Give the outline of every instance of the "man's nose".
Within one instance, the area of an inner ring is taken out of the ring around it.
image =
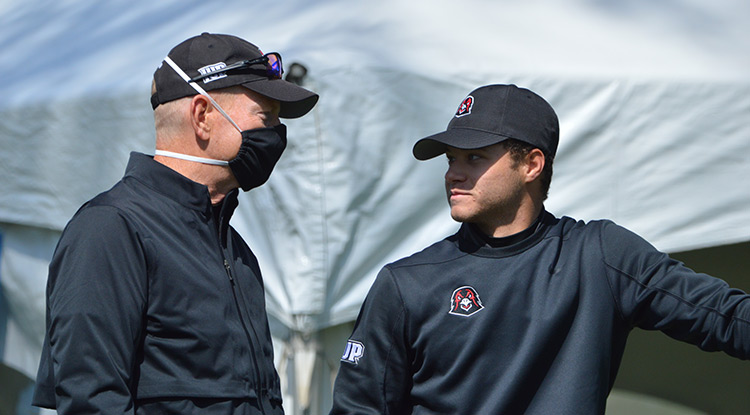
[[[465,174],[460,166],[458,162],[454,161],[454,162],[450,164],[445,174],[445,181],[448,183],[459,182],[465,180]]]

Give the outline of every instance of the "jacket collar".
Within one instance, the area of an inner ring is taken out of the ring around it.
[[[207,186],[193,181],[168,167],[154,160],[152,156],[132,151],[123,179],[132,178],[141,182],[145,185],[166,197],[188,208],[210,214],[212,209],[209,192]],[[227,195],[222,203],[226,208],[222,214],[229,217],[237,205],[238,190],[234,190]]]
[[[457,234],[457,240],[459,249],[464,252],[479,256],[494,257],[502,257],[511,256],[526,250],[535,245],[544,238],[544,237],[557,221],[553,215],[545,210],[542,210],[539,219],[532,225],[533,229],[523,231],[520,233],[529,233],[526,237],[504,246],[496,247],[488,243],[488,237],[480,233],[476,226],[464,222]]]

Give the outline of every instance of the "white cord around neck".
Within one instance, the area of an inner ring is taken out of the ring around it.
[[[187,161],[196,162],[212,165],[224,166],[228,165],[229,161],[212,159],[177,153],[169,151],[156,149],[155,151],[155,155],[185,160]]]

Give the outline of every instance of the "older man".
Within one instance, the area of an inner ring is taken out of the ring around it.
[[[33,404],[56,409],[59,414],[282,414],[279,380],[273,364],[273,352],[265,307],[263,282],[256,258],[228,221],[237,205],[238,187],[246,191],[265,183],[286,145],[286,128],[278,119],[300,117],[312,109],[319,96],[282,79],[281,57],[277,53],[263,54],[255,45],[234,36],[203,33],[174,47],[154,74],[151,99],[156,127],[156,156],[133,153],[123,178],[111,189],[88,201],[67,224],[50,265],[47,294],[47,331]]]

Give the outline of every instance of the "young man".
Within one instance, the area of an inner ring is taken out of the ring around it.
[[[557,218],[543,210],[558,142],[558,118],[548,103],[533,92],[511,85],[490,85],[477,89],[464,99],[446,131],[417,141],[412,152],[422,161],[446,153],[448,164],[445,182],[452,218],[463,223],[457,234],[382,269],[367,296],[343,357],[334,390],[333,414],[603,414],[608,393],[612,387],[631,328],[657,329],[706,350],[721,350],[740,359],[750,359],[750,296],[715,278],[693,272],[657,250],[640,237],[609,221],[581,222],[567,217]]]
[[[298,118],[312,109],[319,96],[281,79],[282,69],[279,54],[263,54],[255,45],[234,36],[203,33],[174,47],[154,74],[151,99],[156,126],[156,157],[133,152],[123,179],[110,189],[83,205],[65,228],[50,265],[47,292],[47,330],[33,404],[56,409],[58,414],[283,414],[279,380],[273,364],[273,352],[265,307],[263,282],[256,258],[228,221],[237,205],[238,187],[246,191],[265,183],[286,145],[286,130],[279,118]]]

